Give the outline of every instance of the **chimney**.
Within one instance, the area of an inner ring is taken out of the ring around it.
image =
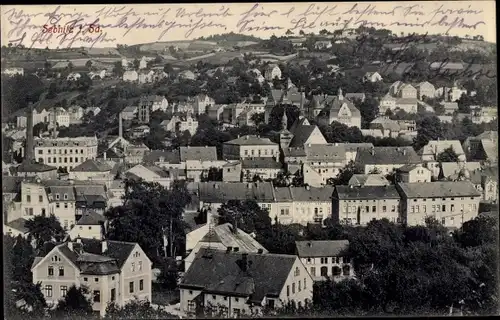
[[[243,253],[242,256],[242,260],[241,267],[243,271],[247,271],[248,265],[248,253]]]
[[[26,149],[25,153],[26,159],[28,162],[32,162],[34,157],[33,158],[34,147],[33,126],[33,104],[31,101],[28,106],[27,119],[26,141]]]
[[[122,138],[123,136],[123,130],[122,117],[122,113],[121,111],[118,115],[119,119],[119,137]]]
[[[406,149],[403,149],[403,155],[406,155]]]
[[[108,249],[108,244],[106,240],[105,240],[101,242],[101,253],[105,253]]]
[[[261,254],[263,253],[263,249],[258,249],[258,253]]]
[[[76,239],[76,243],[79,244],[81,244],[81,242],[82,244],[81,239],[79,235]]]

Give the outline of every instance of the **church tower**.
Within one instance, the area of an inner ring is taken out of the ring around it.
[[[281,123],[280,140],[279,138],[280,148],[283,150],[289,147],[290,144],[293,138],[293,134],[287,129],[288,123],[288,119],[286,113],[286,108],[284,108],[284,111]]]

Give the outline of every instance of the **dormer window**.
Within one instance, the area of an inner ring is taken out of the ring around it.
[[[65,193],[64,196],[64,200],[67,200],[68,198],[68,194]]]
[[[59,200],[60,199],[60,195],[58,193],[56,194],[55,195],[56,200]]]

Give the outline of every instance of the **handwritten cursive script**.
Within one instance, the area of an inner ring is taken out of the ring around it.
[[[92,10],[69,5],[36,7],[37,11],[13,6],[2,12],[2,28],[5,28],[8,42],[15,44],[67,46],[110,44],[114,41],[119,43],[123,37],[134,37],[144,42],[151,41],[188,39],[208,34],[234,32],[269,36],[273,34],[280,36],[289,31],[293,33],[316,33],[325,28],[329,30],[356,28],[360,26],[390,29],[402,29],[418,33],[430,31],[443,34],[473,34],[486,27],[485,13],[481,6],[457,2],[453,4],[442,4],[437,7],[431,3],[416,2],[412,3],[398,2],[391,4],[390,3],[312,3],[284,5],[271,3],[206,5],[159,5],[154,8],[137,5],[115,5],[97,6]],[[91,24],[97,24],[104,32],[94,35],[82,34],[78,32],[65,36],[39,35],[44,25],[57,25],[63,27],[71,25],[88,29]]]

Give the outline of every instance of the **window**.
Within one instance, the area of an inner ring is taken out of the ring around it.
[[[445,212],[446,210],[446,205],[442,205],[442,211]]]
[[[241,310],[237,308],[234,308],[233,311],[233,315],[237,317],[239,317],[241,314]]]
[[[384,213],[387,211],[387,207],[385,206],[384,207],[383,205],[382,210]]]
[[[300,292],[302,288],[301,285],[301,280],[299,280],[298,283],[298,292]]]
[[[27,195],[26,198],[26,200],[29,204],[31,201],[31,195]]]
[[[59,268],[59,276],[64,276],[64,268],[65,267],[61,266]]]
[[[453,213],[455,210],[454,211],[455,208],[454,204],[451,204],[451,209],[450,209]]]
[[[435,209],[435,205],[432,205],[432,211],[433,213],[436,212]]]
[[[43,202],[43,195],[39,195],[39,202]]]
[[[343,256],[343,262],[346,263],[350,263],[350,257],[345,256],[344,258]]]
[[[53,294],[52,289],[52,285],[46,285],[45,288],[45,295],[48,297],[52,297]]]
[[[131,264],[131,271],[134,272],[135,272],[135,264],[133,261]]]
[[[98,290],[94,290],[93,293],[93,300],[94,302],[98,302],[99,304],[100,300],[100,291]]]
[[[111,301],[115,301],[116,299],[116,289],[114,288],[112,289],[111,290],[111,298],[110,296]]]
[[[139,290],[142,291],[144,290],[144,281],[142,278],[139,282]]]
[[[58,200],[60,199],[60,195],[58,194],[59,193],[55,194],[55,199]]]
[[[415,210],[414,206],[411,206],[410,211],[410,213],[414,213],[415,211]]]
[[[392,207],[391,212],[395,212],[396,208],[395,204],[394,206],[393,204]]]
[[[310,271],[311,269],[311,275],[314,276],[316,275],[316,271],[315,273],[316,269],[315,267],[311,267]]]
[[[426,213],[426,205],[423,205],[422,208],[424,213]]]
[[[188,311],[195,311],[195,302],[193,300],[189,300],[188,303]]]
[[[416,211],[414,212],[419,213],[419,205],[416,205],[415,208]]]
[[[343,275],[345,276],[349,276],[350,272],[350,266],[346,265],[343,267]]]
[[[290,287],[291,286],[287,285],[287,296],[290,296]]]
[[[56,208],[60,208],[60,203],[58,202],[56,202]]]
[[[112,276],[112,280],[115,280],[115,276]]]
[[[142,261],[139,261],[138,264],[138,270],[141,271],[142,269]]]
[[[340,262],[340,257],[335,257],[335,263],[339,264]]]
[[[295,294],[295,283],[292,283],[292,294]]]
[[[60,293],[61,297],[65,297],[67,293],[68,288],[66,287],[68,286],[60,286]]]
[[[239,302],[239,298],[235,298],[235,302]]]
[[[369,212],[369,206],[366,206],[365,209],[366,212]]]
[[[325,265],[325,267],[321,267],[320,271],[321,275],[321,276],[326,277],[328,272],[327,273],[328,269]]]
[[[335,266],[333,267],[332,268],[332,275],[335,276],[339,276],[341,275],[341,271],[340,267],[336,266]]]
[[[322,264],[324,264],[329,263],[327,262],[328,258],[322,258],[324,257],[320,258],[320,263]]]
[[[68,209],[66,208],[68,208],[68,203],[64,203],[64,208]]]
[[[295,275],[296,276],[300,276],[300,271],[299,267],[296,267],[295,272],[294,276]]]
[[[49,266],[48,269],[48,276],[53,276],[54,274],[54,270],[53,266]]]
[[[64,196],[64,200],[67,200],[68,198],[68,194],[65,193]]]
[[[446,221],[445,218],[442,218],[441,222],[444,226]]]
[[[304,289],[306,289],[306,278],[304,278]]]
[[[129,292],[132,293],[134,292],[134,282],[129,282]]]
[[[99,278],[96,278],[94,279],[96,283],[97,282],[99,281]]]
[[[84,277],[84,282],[87,282],[88,280],[88,278],[86,277]]]

